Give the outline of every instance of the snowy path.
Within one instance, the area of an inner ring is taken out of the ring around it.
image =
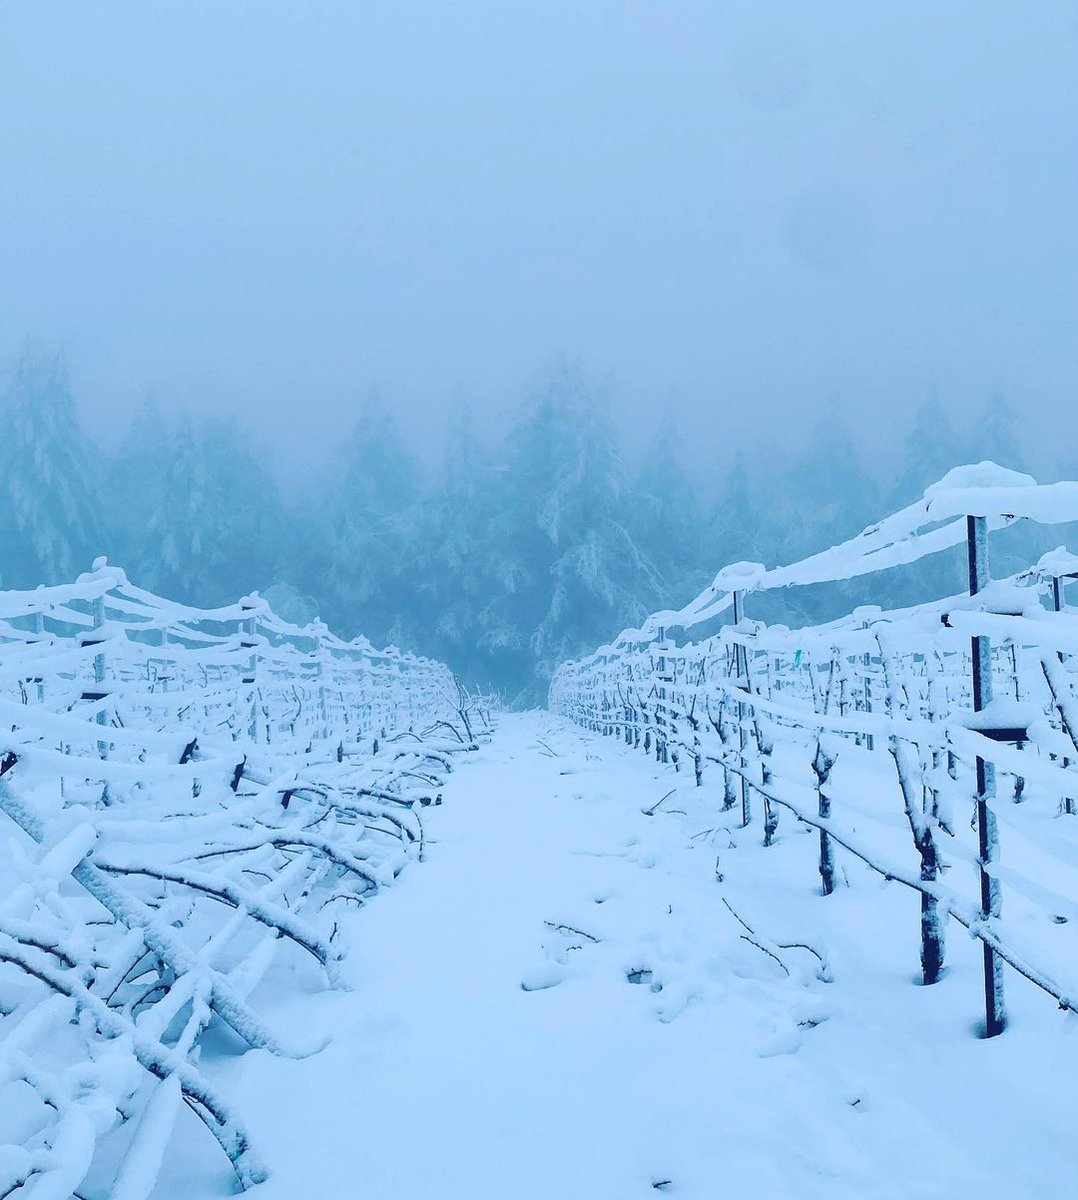
[[[350,921],[351,992],[310,995],[277,1007],[277,1020],[335,1034],[326,1052],[296,1063],[253,1052],[231,1067],[233,1091],[273,1171],[262,1200],[465,1200],[629,1200],[667,1193],[688,1198],[991,1197],[1070,1194],[1076,1163],[1068,1118],[1078,1058],[1074,1027],[1038,1001],[1016,1011],[1014,1030],[990,1044],[969,1035],[977,1005],[975,953],[959,945],[951,978],[932,990],[912,986],[914,928],[904,926],[910,900],[890,891],[875,902],[876,921],[899,921],[910,945],[881,947],[856,919],[856,887],[823,901],[813,894],[810,846],[795,828],[768,852],[747,843],[729,853],[730,833],[700,837],[715,797],[685,789],[649,817],[641,811],[685,779],[543,714],[504,717],[493,743],[453,774],[442,807],[428,811],[428,859]],[[775,941],[806,935],[829,948],[836,982],[819,982],[811,956],[791,951],[791,978],[740,936],[743,931],[721,902],[723,895]],[[184,1180],[184,1164],[175,1162],[177,1194],[209,1195],[210,1181]],[[715,880],[718,850],[726,883]]]

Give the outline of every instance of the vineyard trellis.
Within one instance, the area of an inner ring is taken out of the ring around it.
[[[457,753],[474,747],[488,721],[485,708],[467,698],[446,666],[431,660],[335,637],[320,622],[301,628],[280,620],[258,596],[210,611],[177,604],[132,586],[121,571],[100,560],[73,584],[0,594],[0,995],[0,1198],[108,1195],[113,1200],[143,1200],[152,1192],[175,1121],[186,1105],[226,1152],[242,1187],[264,1179],[265,1169],[238,1114],[199,1066],[201,1035],[216,1020],[244,1045],[293,1056],[314,1050],[271,1030],[252,994],[282,948],[311,961],[328,985],[339,979],[339,913],[387,884],[423,845],[422,807],[440,801],[439,788]]]
[[[564,664],[551,680],[550,706],[582,726],[625,741],[705,783],[714,768],[720,773],[723,809],[733,809],[746,829],[760,820],[765,846],[778,837],[780,810],[817,831],[820,891],[829,896],[837,885],[836,853],[847,854],[920,896],[920,954],[923,983],[934,984],[944,972],[946,919],[960,923],[982,945],[986,1037],[1005,1029],[1004,963],[1054,998],[1061,1009],[1078,1013],[1078,983],[1068,971],[1078,949],[1078,831],[1070,820],[1078,793],[1078,618],[1065,604],[1065,582],[1078,577],[1078,559],[1060,548],[1005,580],[989,578],[989,533],[1021,519],[1052,525],[1078,520],[1078,483],[1040,485],[1028,476],[986,463],[952,470],[917,502],[838,546],[791,565],[768,570],[758,563],[733,563],[684,609],[659,613],[582,660]],[[970,581],[967,592],[901,609],[862,606],[839,620],[793,629],[752,620],[744,613],[752,593],[870,577],[965,544]],[[1021,873],[1000,863],[1001,823],[1032,867]],[[970,805],[970,821],[959,820],[962,801]]]

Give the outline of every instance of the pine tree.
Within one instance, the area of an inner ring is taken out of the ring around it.
[[[1001,392],[997,392],[992,395],[975,425],[976,433],[973,443],[975,452],[972,461],[991,460],[1002,466],[1019,471],[1027,471],[1020,420],[1014,409],[1009,405]]]
[[[250,591],[268,587],[278,578],[279,548],[288,523],[275,484],[244,432],[231,420],[210,419],[197,422],[188,415],[169,421],[151,403],[137,416],[117,458],[115,501],[127,571],[140,585],[187,602],[205,605],[225,604]]]
[[[26,587],[69,580],[89,568],[93,558],[111,550],[101,503],[99,461],[79,425],[63,357],[27,347],[18,361],[0,412],[0,442],[4,447],[4,468],[0,476],[0,544],[4,549],[0,570],[0,581],[4,587]]]
[[[682,440],[674,423],[667,419],[653,447],[649,448],[643,465],[636,478],[633,494],[627,497],[626,518],[644,555],[654,566],[661,581],[661,607],[679,607],[704,586],[710,577],[706,577],[706,539],[697,496],[680,463],[677,452]]]
[[[613,636],[621,627],[636,623],[659,604],[664,588],[657,570],[638,545],[629,509],[630,485],[616,449],[607,400],[591,387],[576,364],[562,364],[551,372],[523,413],[510,439],[508,470],[503,505],[492,526],[503,552],[497,568],[502,593],[488,611],[487,642],[503,651],[506,673],[519,679],[533,678],[527,693],[536,698],[556,664]]]
[[[879,517],[880,507],[877,484],[867,473],[844,425],[834,412],[814,426],[800,453],[795,453],[766,490],[760,491],[767,499],[761,522],[763,541],[771,552],[767,557],[775,564],[790,564],[850,538]],[[874,599],[870,584],[855,583],[824,587],[797,588],[771,598],[766,617],[798,624],[824,618]]]
[[[975,454],[973,461],[990,460],[1001,466],[1020,471],[1029,471],[1023,443],[1021,419],[998,390],[989,399],[976,424]],[[1019,522],[1006,530],[992,536],[990,551],[990,568],[994,576],[1003,577],[1023,569],[1047,550],[1070,540],[1073,544],[1074,528],[1067,526],[1042,526],[1032,522]]]
[[[414,621],[414,595],[415,545],[419,519],[417,476],[415,465],[390,414],[376,394],[372,394],[364,405],[354,430],[346,446],[336,486],[328,490],[321,514],[330,546],[326,576],[327,607],[329,623],[350,633],[361,632],[376,643],[388,641],[391,633],[397,640],[409,642]]]
[[[800,452],[792,455],[787,466],[779,474],[774,491],[768,493],[768,504],[764,516],[777,550],[779,562],[792,562],[853,536],[879,515],[878,487],[866,472],[844,424],[832,413],[813,428]]]
[[[470,408],[460,409],[449,431],[442,470],[436,487],[421,503],[415,561],[416,625],[427,630],[432,652],[450,662],[458,674],[474,683],[488,675],[492,664],[480,645],[484,610],[495,586],[491,522],[496,502],[496,477],[490,457],[478,438]]]
[[[168,463],[174,451],[176,427],[151,396],[134,415],[113,462],[113,484],[108,495],[111,523],[116,532],[118,561],[135,583],[150,589],[158,587],[162,576],[159,539]]]
[[[946,410],[936,398],[921,403],[916,410],[904,441],[903,467],[891,492],[890,507],[893,511],[919,500],[927,486],[937,481],[953,468],[964,464],[972,450],[969,438],[960,440]]]
[[[704,569],[707,584],[723,566],[742,560],[775,562],[763,543],[760,514],[754,502],[745,455],[739,450],[734,453],[732,463],[721,486],[708,524],[706,543],[707,551]]]
[[[904,441],[903,468],[892,490],[888,511],[896,511],[919,500],[927,487],[941,479],[948,471],[978,457],[971,437],[959,435],[938,399],[932,398],[918,406]],[[888,603],[897,606],[955,594],[963,587],[964,550],[960,547],[925,559],[912,566],[889,573],[886,582]]]

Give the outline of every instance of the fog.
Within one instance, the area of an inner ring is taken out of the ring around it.
[[[814,4],[606,2],[521,4],[77,1],[0,7],[0,439],[6,451],[0,486],[0,588],[69,580],[103,552],[145,587],[191,604],[223,604],[257,588],[291,621],[323,617],[338,631],[437,655],[464,678],[522,703],[541,699],[555,667],[659,607],[681,604],[729,561],[789,562],[858,532],[960,462],[988,458],[1050,478],[1078,473],[1078,232],[1078,12],[1072,3]],[[878,596],[843,587],[836,596],[777,597],[767,619],[808,622]],[[960,587],[953,563],[891,586],[888,605]],[[1044,548],[1026,538],[1013,561]]]
[[[940,1200],[1078,1196],[1078,0],[0,0],[0,1200]]]
[[[669,411],[695,433],[683,456],[697,480],[711,480],[730,446],[795,446],[818,415],[838,404],[862,447],[878,449],[917,405],[934,396],[962,424],[996,393],[1021,412],[1027,456],[1051,473],[1076,432],[1073,401],[1078,355],[1078,157],[1075,134],[1078,21],[1073,3],[814,3],[372,3],[191,0],[173,3],[6,0],[0,9],[0,357],[14,358],[25,334],[65,348],[84,425],[111,446],[148,394],[166,406],[240,416],[267,449],[275,472],[296,488],[338,443],[375,385],[425,462],[434,462],[453,401],[468,399],[487,434],[501,431],[537,371],[561,356],[579,357],[608,387],[631,453],[640,458]]]

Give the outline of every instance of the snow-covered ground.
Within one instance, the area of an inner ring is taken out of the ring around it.
[[[841,859],[847,884],[827,899],[818,895],[814,835],[786,821],[771,849],[758,845],[759,830],[726,830],[715,791],[545,713],[503,716],[494,739],[454,773],[437,808],[427,810],[427,861],[408,868],[398,887],[347,918],[349,990],[326,993],[312,979],[266,977],[263,999],[280,1024],[332,1042],[316,1056],[292,1062],[258,1051],[203,1064],[223,1075],[272,1171],[261,1200],[369,1197],[373,1200],[630,1200],[659,1193],[691,1198],[994,1197],[1073,1195],[1077,1161],[1071,1107],[1078,1062],[1078,1028],[1035,989],[1009,981],[1010,1028],[991,1042],[975,1036],[980,1006],[980,946],[952,927],[946,977],[933,988],[918,986],[916,898]],[[217,1162],[181,1136],[166,1163],[163,1190],[174,1197],[226,1195],[231,1183]],[[825,969],[810,951],[778,945],[805,941],[827,961]]]

